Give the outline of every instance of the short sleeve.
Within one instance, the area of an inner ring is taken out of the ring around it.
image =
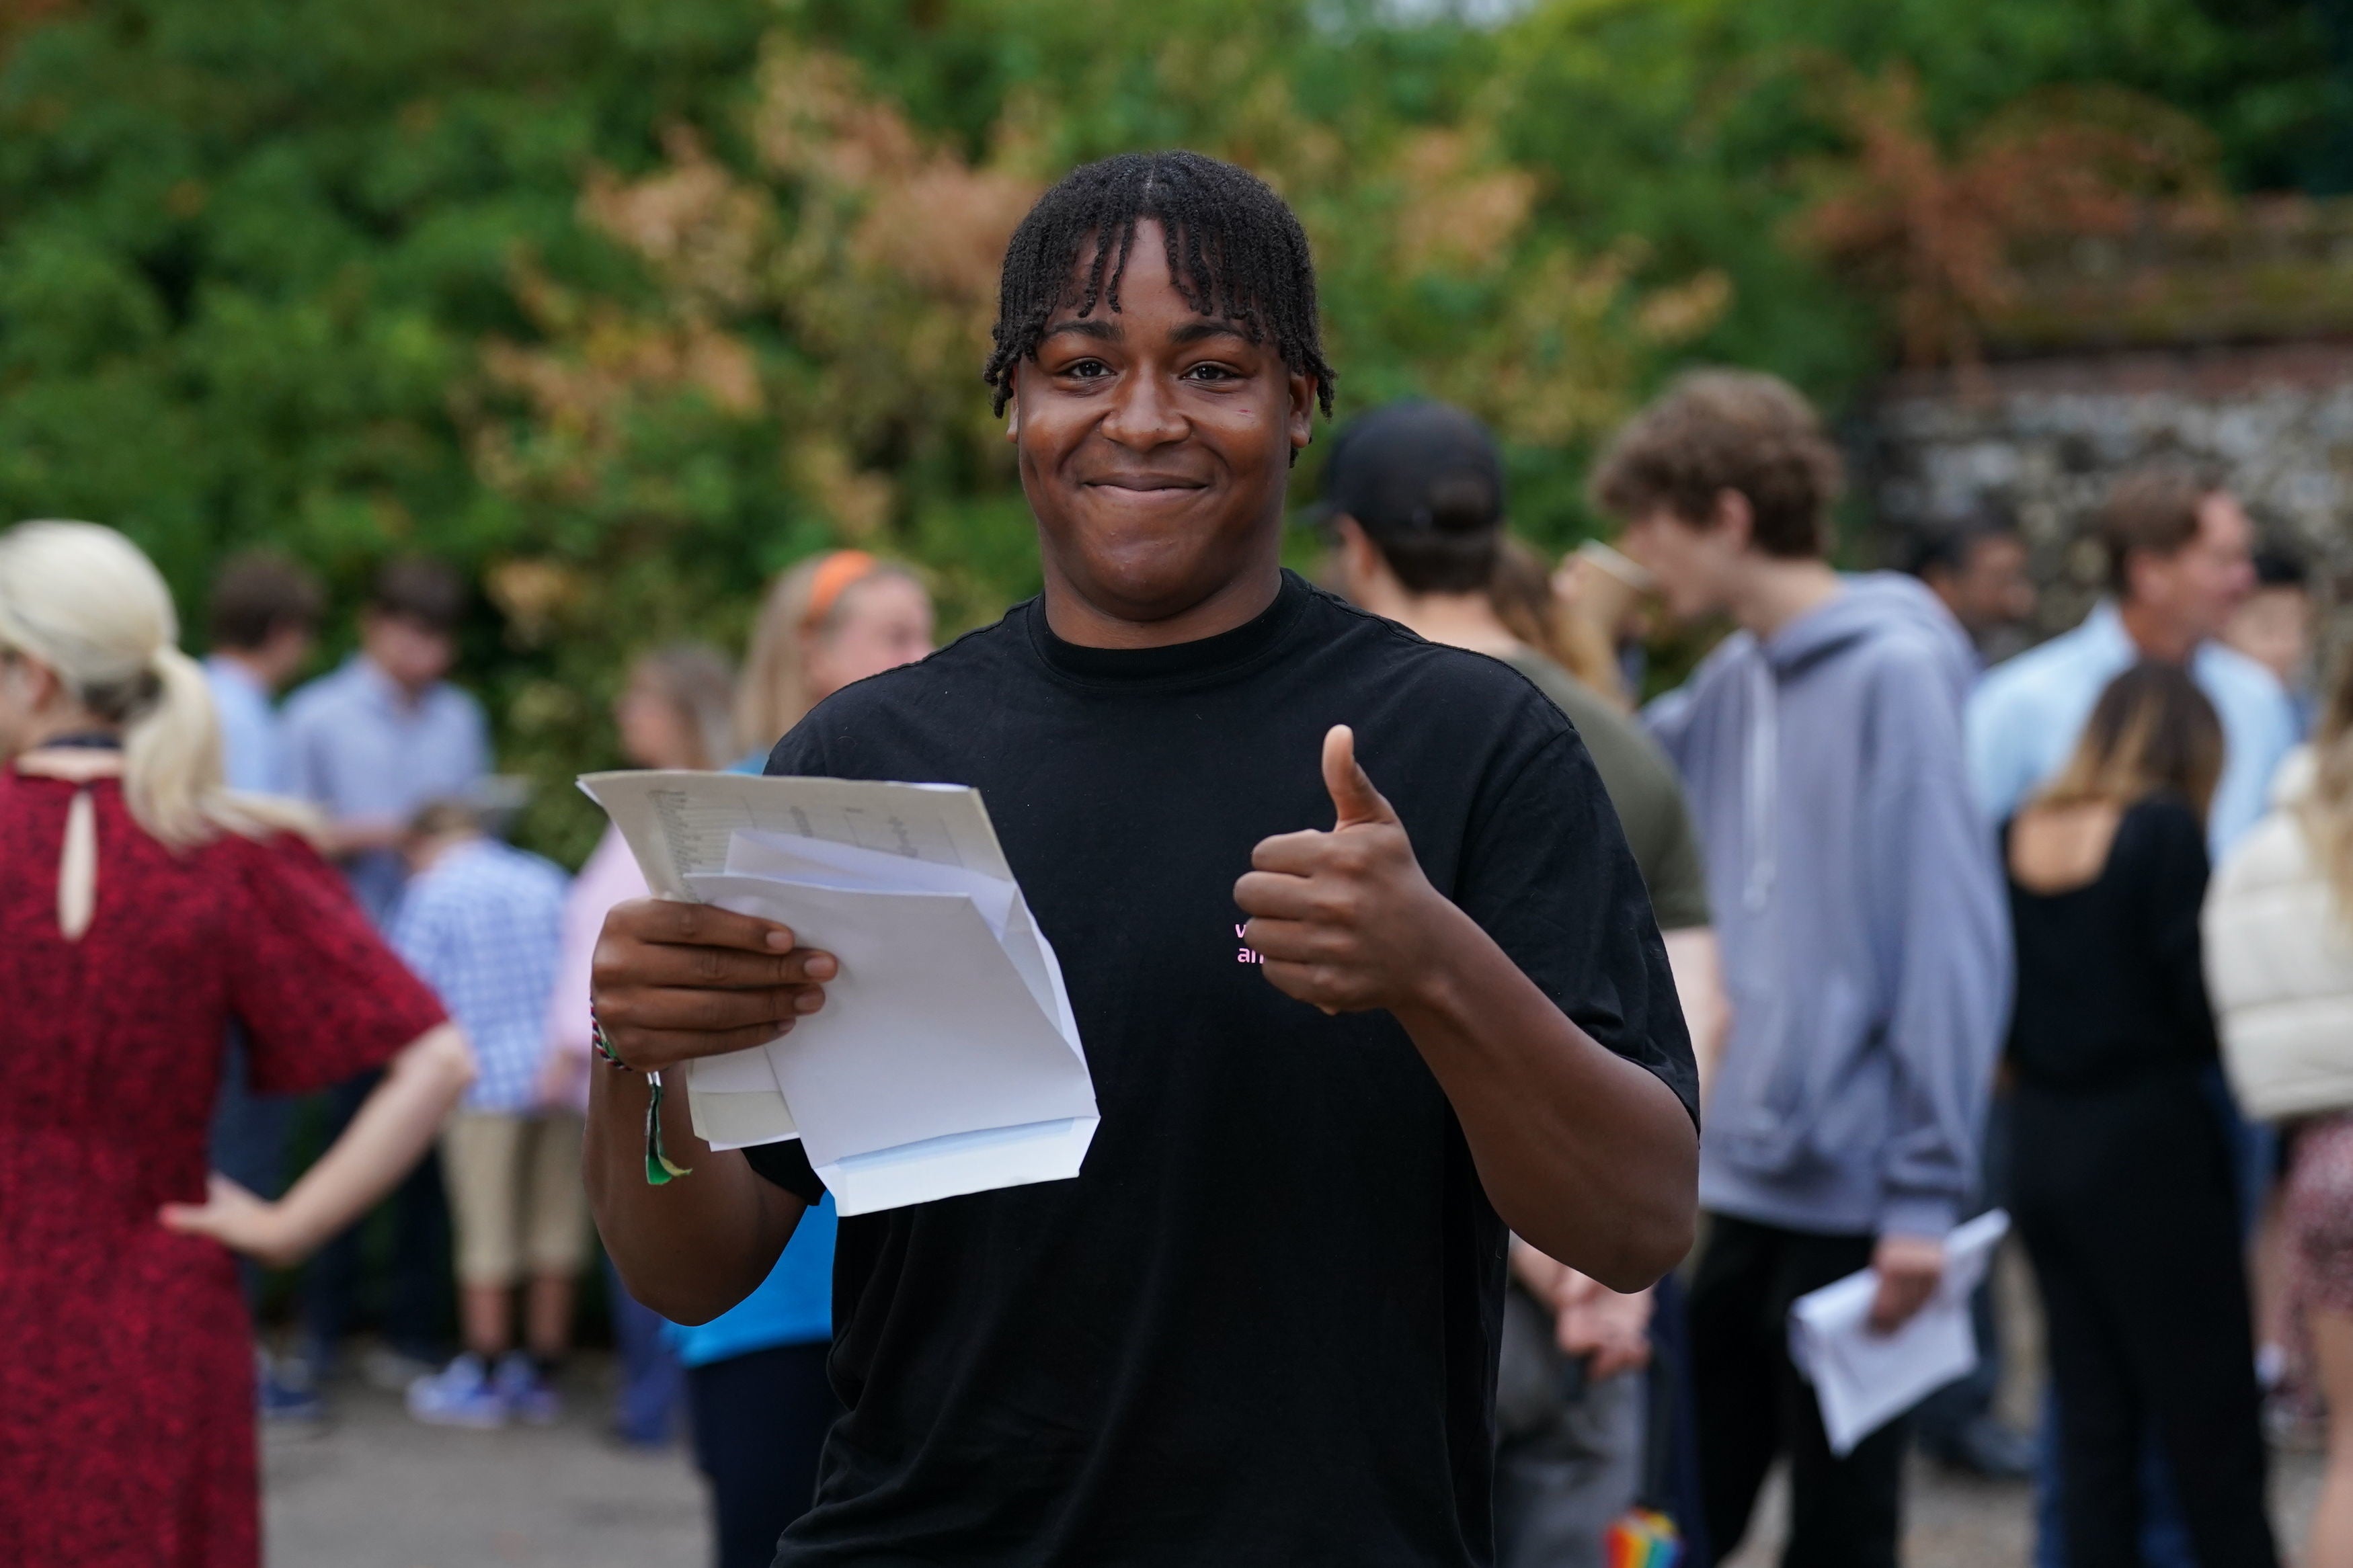
[[[1691,1043],[1645,885],[1590,756],[1579,738],[1564,728],[1540,745],[1475,808],[1454,900],[1567,1016],[1608,1049],[1646,1068],[1669,1086],[1697,1121],[1698,1085]]]
[[[814,1206],[822,1201],[827,1190],[807,1160],[803,1142],[797,1138],[780,1142],[749,1147],[744,1150],[748,1163],[757,1174],[801,1199],[805,1204]]]
[[[1709,926],[1711,914],[1704,865],[1695,831],[1685,798],[1670,778],[1668,790],[1661,802],[1659,839],[1648,884],[1656,923],[1663,932]]]
[[[782,737],[772,749],[762,771],[767,776],[830,776],[822,753],[816,710],[812,710]]]
[[[238,857],[241,887],[227,942],[229,1004],[248,1034],[255,1087],[265,1094],[300,1092],[331,1085],[382,1065],[405,1046],[447,1018],[431,991],[397,959],[358,907],[341,878],[306,843],[283,836],[266,842],[228,840],[222,848]]]

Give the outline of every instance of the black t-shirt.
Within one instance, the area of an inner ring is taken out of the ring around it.
[[[1399,813],[1425,870],[1581,1026],[1695,1102],[1693,1058],[1642,884],[1586,750],[1559,710],[1496,660],[1427,643],[1287,575],[1275,604],[1249,625],[1196,643],[1144,650],[1087,649],[1053,637],[1035,600],[929,658],[839,692],[777,744],[768,772],[977,785],[1031,908],[1061,963],[1103,1116],[1081,1176],[842,1219],[837,1252],[832,1378],[849,1410],[828,1441],[816,1506],[786,1532],[778,1564],[1477,1564],[1490,1560],[1491,1412],[1507,1234],[1486,1199],[1452,1109],[1400,1026],[1386,1012],[1329,1016],[1275,990],[1242,948],[1232,888],[1262,837],[1333,822],[1318,758],[1329,725],[1355,725],[1362,764]],[[797,1142],[749,1151],[755,1170],[808,1198],[820,1190]]]

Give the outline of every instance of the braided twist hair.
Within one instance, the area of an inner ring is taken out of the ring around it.
[[[1271,339],[1289,371],[1314,379],[1319,406],[1330,416],[1335,374],[1323,358],[1313,260],[1306,237],[1293,213],[1269,186],[1241,167],[1179,150],[1121,154],[1076,168],[1039,199],[1014,233],[1005,256],[992,353],[982,374],[999,416],[1012,394],[1016,364],[1033,354],[1054,311],[1068,300],[1083,318],[1101,305],[1120,310],[1120,285],[1140,221],[1157,220],[1164,230],[1170,279],[1187,305],[1202,315],[1233,321],[1254,344]],[[1082,280],[1071,281],[1082,248],[1097,240]]]

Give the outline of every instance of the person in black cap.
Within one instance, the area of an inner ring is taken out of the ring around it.
[[[1695,1205],[1696,1075],[1643,883],[1582,742],[1541,695],[1493,661],[1426,643],[1280,569],[1289,467],[1328,391],[1305,237],[1278,196],[1246,173],[1190,153],[1127,154],[1079,170],[1042,197],[1009,245],[989,374],[1038,528],[1044,594],[921,662],[850,685],[815,708],[771,752],[769,773],[959,783],[978,788],[1039,925],[1059,955],[1103,1119],[1079,1176],[842,1218],[830,1376],[848,1410],[828,1437],[814,1506],[785,1532],[778,1564],[1347,1564],[1358,1568],[1476,1568],[1492,1562],[1493,1377],[1510,1230],[1624,1290],[1647,1286],[1688,1249]],[[606,1243],[631,1292],[675,1321],[704,1321],[756,1287],[822,1187],[797,1142],[720,1152],[695,1139],[683,1094],[668,1096],[659,1126],[681,1178],[648,1184],[643,1072],[596,1073],[586,1177]],[[760,1044],[823,1005],[837,960],[776,926],[705,906],[638,900],[612,911],[598,946],[591,993],[610,1054],[642,1070]]]
[[[1497,614],[1488,591],[1505,537],[1504,475],[1489,432],[1468,412],[1439,403],[1408,400],[1359,416],[1337,435],[1316,511],[1333,539],[1337,584],[1353,602],[1430,640],[1493,656],[1521,672],[1573,722],[1593,757],[1645,879],[1704,1073],[1722,1013],[1720,979],[1697,839],[1672,765],[1648,735],[1555,662],[1514,636]],[[1605,1531],[1642,1489],[1650,1292],[1622,1297],[1514,1238],[1499,1385],[1496,1515],[1499,1568],[1599,1568]]]

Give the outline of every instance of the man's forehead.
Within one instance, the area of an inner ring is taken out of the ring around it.
[[[1080,313],[1073,303],[1067,303],[1044,330],[1043,336],[1075,335],[1103,342],[1125,342],[1128,328],[1119,318],[1123,311],[1098,300],[1099,312]],[[1226,318],[1197,314],[1172,328],[1166,335],[1172,342],[1186,343],[1214,338],[1229,338],[1249,342],[1249,334],[1240,323]]]

